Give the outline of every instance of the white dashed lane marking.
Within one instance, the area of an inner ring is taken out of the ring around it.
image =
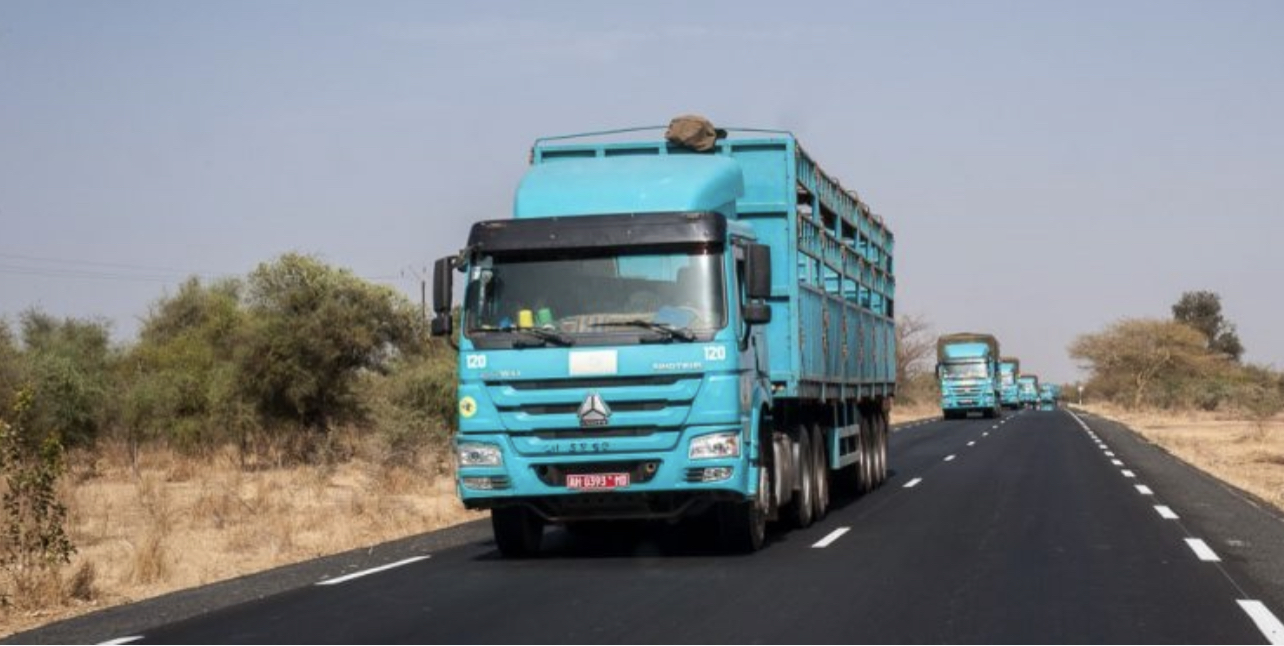
[[[430,556],[425,555],[405,559],[396,562],[373,568],[330,579],[320,581],[315,585],[333,585],[343,583],[354,579],[399,567],[430,558]]]
[[[850,530],[850,527],[840,527],[824,537],[819,541],[812,545],[813,548],[824,548],[828,546]]]
[[[1262,602],[1255,600],[1239,600],[1237,604],[1246,612],[1271,645],[1284,645],[1284,625]]]
[[[1125,469],[1120,472],[1127,478],[1134,478],[1136,477],[1134,472],[1130,470]]]
[[[954,460],[956,456],[952,454],[944,458],[944,461],[948,462]]]
[[[1140,494],[1145,495],[1153,495],[1153,491],[1149,487],[1145,485],[1137,484],[1139,485],[1135,485],[1136,489]]]
[[[905,484],[902,488],[912,488],[919,484],[923,479],[916,477]]]
[[[1165,519],[1178,519],[1178,515],[1172,511],[1170,507],[1163,505],[1156,505],[1154,508],[1161,517]]]
[[[1188,538],[1184,540],[1201,561],[1210,562],[1217,562],[1221,560],[1215,552],[1201,539],[1192,538]]]

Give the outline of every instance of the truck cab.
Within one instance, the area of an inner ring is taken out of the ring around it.
[[[1017,381],[1020,374],[1020,364],[1019,359],[1012,357],[1002,357],[999,363],[999,373],[1000,405],[1006,409],[1020,409],[1019,388]]]
[[[1025,373],[1018,378],[1019,394],[1020,405],[1025,408],[1033,408],[1038,405],[1040,394],[1040,388],[1038,376],[1034,374]]]
[[[997,418],[1000,413],[1000,378],[998,341],[993,335],[978,333],[957,333],[938,337],[937,348],[938,361],[937,372],[940,388],[943,416],[947,419],[967,417],[969,413],[976,412],[987,418]]]

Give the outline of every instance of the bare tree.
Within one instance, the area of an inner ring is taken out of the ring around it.
[[[931,361],[935,347],[935,338],[931,331],[933,327],[923,314],[904,314],[897,317],[896,324],[896,346],[897,380],[898,384],[907,384],[915,377],[932,371]]]

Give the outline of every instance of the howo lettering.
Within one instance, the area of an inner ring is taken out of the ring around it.
[[[491,510],[495,542],[506,557],[537,554],[547,524],[578,525],[625,519],[681,520],[710,514],[727,549],[750,552],[761,547],[769,520],[804,528],[827,512],[832,484],[868,491],[887,478],[888,413],[895,390],[893,235],[859,198],[821,170],[787,131],[719,131],[700,118],[673,120],[665,138],[637,139],[640,129],[541,139],[532,148],[530,168],[517,188],[513,218],[476,222],[461,254],[436,262],[433,333],[452,336],[453,272],[464,276],[459,314],[459,426],[455,438],[459,493],[466,508]]]

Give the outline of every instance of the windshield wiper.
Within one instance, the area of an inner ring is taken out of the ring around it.
[[[548,342],[552,342],[558,345],[575,345],[575,340],[564,334],[549,330],[545,330],[540,327],[514,327],[513,331],[534,336],[542,340],[541,345]],[[518,345],[514,342],[514,347],[529,347],[529,345]]]
[[[663,340],[668,341],[677,338],[688,342],[696,340],[696,334],[687,328],[677,328],[667,324],[639,319],[632,319],[623,321],[591,323],[590,327],[636,327],[646,329],[660,333],[664,335]]]
[[[542,341],[538,345],[544,345],[549,341],[561,346],[570,346],[574,344],[574,339],[561,333],[540,328],[515,328],[510,331],[532,335]],[[513,347],[534,347],[525,344],[519,345],[515,339]]]
[[[479,326],[474,330],[486,332],[515,333],[526,333],[538,339],[520,343],[514,339],[513,347],[540,347],[551,341],[557,345],[566,346],[574,345],[574,339],[561,333],[540,328],[520,328],[488,326]]]

